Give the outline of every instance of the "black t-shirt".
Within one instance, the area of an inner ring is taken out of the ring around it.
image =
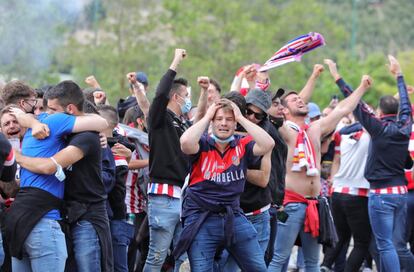
[[[0,179],[5,182],[9,182],[14,180],[17,166],[16,165],[15,159],[13,153],[12,148],[9,142],[6,138],[1,132],[0,135]]]
[[[65,192],[65,200],[72,200],[87,204],[105,201],[107,197],[101,175],[102,169],[101,162],[102,152],[98,133],[92,132],[84,132],[71,135],[68,145],[76,146],[83,151],[84,157],[73,165],[66,171]]]

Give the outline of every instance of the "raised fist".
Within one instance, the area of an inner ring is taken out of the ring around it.
[[[185,49],[181,49],[177,48],[176,50],[175,48],[175,54],[174,58],[178,61],[179,61],[183,60],[186,56],[187,54]]]
[[[409,94],[413,94],[414,92],[414,87],[409,85],[407,87],[407,93]]]
[[[135,74],[135,72],[131,72],[126,75],[126,76],[130,84],[131,83],[133,85],[137,82]]]
[[[92,74],[91,76],[89,76],[85,79],[85,83],[94,88],[99,88],[99,85],[96,79]]]
[[[391,55],[388,55],[389,65],[388,65],[390,73],[396,76],[400,75],[402,72],[401,73],[401,68],[399,63],[396,58]]]
[[[315,77],[319,77],[320,75],[324,70],[324,69],[323,65],[319,64],[315,64],[313,70],[313,74]]]
[[[209,78],[205,76],[201,76],[197,78],[197,82],[199,85],[203,90],[207,90],[210,84]]]
[[[256,65],[252,64],[253,65],[249,65],[245,70],[245,76],[247,81],[255,81],[256,79],[257,74],[257,70]]]
[[[370,88],[372,84],[373,81],[369,75],[363,75],[362,77],[360,86],[366,90]]]
[[[93,93],[94,101],[94,102],[96,105],[105,104],[106,100],[106,96],[105,92],[101,91],[96,91]]]

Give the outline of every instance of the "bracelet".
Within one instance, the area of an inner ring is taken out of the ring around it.
[[[55,171],[57,172],[61,170],[62,170],[62,166],[59,164],[57,162],[53,157],[50,157],[50,158],[56,166],[57,170]]]

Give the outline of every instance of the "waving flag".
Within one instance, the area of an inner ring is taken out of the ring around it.
[[[296,61],[300,61],[303,54],[316,48],[325,45],[324,37],[320,34],[315,32],[310,32],[310,33],[298,37],[290,41],[276,52],[258,71],[266,71],[273,68],[283,65],[290,62]]]

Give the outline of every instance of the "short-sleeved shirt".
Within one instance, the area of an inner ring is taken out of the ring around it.
[[[32,130],[28,129],[24,136],[22,147],[22,154],[31,157],[42,157],[46,158],[51,157],[62,149],[66,147],[66,140],[65,136],[72,133],[76,118],[75,116],[62,113],[58,113],[50,115],[43,113],[38,116],[38,120],[49,126],[50,136],[42,140],[38,140],[32,136]],[[64,192],[64,187],[65,183],[60,181],[53,175],[44,175],[33,173],[27,169],[21,168],[21,174],[20,187],[35,187],[46,191],[63,200]],[[55,210],[48,213],[45,217],[52,219],[59,219],[59,211]]]
[[[368,181],[365,179],[364,174],[370,140],[370,136],[362,130],[360,130],[350,134],[341,134],[337,131],[334,137],[335,149],[335,153],[341,155],[340,166],[337,172],[333,178],[333,187],[363,188],[368,189],[370,188]]]
[[[97,203],[106,200],[107,196],[102,179],[102,168],[101,164],[102,152],[98,133],[94,132],[83,132],[74,134],[70,137],[68,145],[74,146],[82,150],[84,157],[66,170],[65,200],[72,200],[87,204]]]
[[[234,140],[230,142],[224,153],[222,153],[216,148],[214,139],[203,134],[199,142],[200,148],[197,154],[190,156],[191,166],[191,172],[188,190],[191,190],[193,194],[202,199],[203,201],[212,205],[219,205],[217,204],[229,205],[239,198],[244,189],[248,164],[254,164],[252,160],[260,158],[253,155],[253,147],[255,143],[251,136],[241,137],[236,135]]]

